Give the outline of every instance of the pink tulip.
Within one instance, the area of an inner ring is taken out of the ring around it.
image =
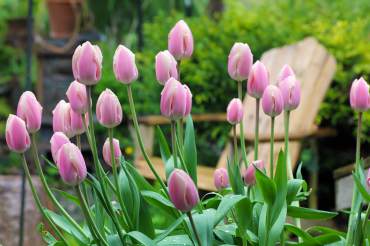
[[[229,179],[227,171],[225,168],[219,168],[215,170],[214,175],[214,184],[217,190],[224,189],[222,188],[227,188],[229,185]]]
[[[370,107],[370,103],[369,86],[367,82],[362,77],[359,79],[355,79],[352,84],[350,92],[350,104],[353,109],[363,112],[367,111]]]
[[[100,124],[108,128],[112,128],[117,126],[121,123],[122,119],[122,110],[121,105],[116,95],[109,89],[105,89],[100,95],[97,101],[96,108],[96,115],[98,120]]]
[[[76,81],[73,81],[70,85],[66,93],[68,99],[71,107],[73,111],[83,114],[87,112],[88,110],[88,102],[86,86]]]
[[[252,67],[253,61],[253,56],[248,44],[239,43],[239,42],[234,44],[232,48],[228,57],[228,72],[230,77],[235,80],[239,81],[246,80],[248,77],[250,73]]]
[[[63,132],[66,136],[70,138],[74,136],[74,132],[72,131],[71,120],[71,109],[72,111],[70,104],[65,102],[64,100],[60,100],[54,109],[52,113],[53,113],[53,131],[56,132]]]
[[[193,38],[192,33],[189,27],[186,23],[185,21],[181,20],[176,23],[176,24],[171,30],[168,37],[168,49],[171,54],[178,60],[180,60],[183,58],[188,58],[192,55],[193,51]]]
[[[11,114],[8,117],[6,124],[6,142],[10,150],[19,153],[23,153],[29,149],[31,143],[29,134],[27,131],[25,122],[19,117],[15,115]]]
[[[245,184],[249,186],[253,186],[256,182],[256,178],[255,174],[256,170],[255,171],[256,166],[259,170],[263,170],[264,168],[264,164],[262,160],[257,160],[253,162],[252,162],[245,171],[243,176]]]
[[[247,84],[247,90],[248,94],[255,98],[261,98],[262,95],[265,89],[268,85],[269,83],[269,75],[267,70],[264,64],[259,61],[255,61],[257,62],[252,66],[251,72],[250,72]]]
[[[72,135],[74,136],[83,134],[85,131],[85,129],[83,121],[83,115],[79,113],[78,113],[71,109],[70,111],[71,129]],[[85,121],[87,126],[89,124],[87,115],[86,113]]]
[[[129,84],[136,80],[138,77],[138,71],[135,62],[135,56],[133,52],[124,46],[123,45],[119,45],[116,50],[113,59],[113,68],[116,79],[120,81],[125,84]]]
[[[182,170],[178,169],[174,169],[169,178],[168,183],[169,195],[172,202],[176,208],[183,212],[188,212],[192,210],[199,202],[199,198],[198,191],[193,181],[187,173]]]
[[[162,115],[170,118],[174,120],[185,116],[190,113],[191,107],[191,93],[188,87],[181,84],[180,82],[173,78],[170,78],[166,83],[161,93],[161,98],[160,107]]]
[[[21,96],[18,103],[17,112],[17,116],[18,116],[25,121],[27,128],[30,133],[34,133],[38,131],[40,129],[41,125],[42,113],[42,109],[43,109],[41,105],[37,100],[33,92],[29,91],[25,91]]]
[[[155,63],[156,77],[159,83],[163,85],[172,77],[176,79],[178,79],[177,63],[175,59],[172,55],[168,50],[166,50],[158,53],[155,58]]]
[[[55,132],[51,138],[50,140],[52,157],[55,163],[57,162],[58,158],[58,154],[61,147],[65,144],[70,142],[69,138],[63,133],[61,132]]]
[[[288,111],[293,110],[297,108],[300,102],[301,92],[300,83],[296,78],[294,75],[287,77],[279,82],[279,88],[282,94],[284,103],[284,110]]]
[[[279,74],[278,79],[279,82],[290,76],[295,76],[295,74],[292,68],[287,64],[285,64],[281,70]]]
[[[227,110],[227,120],[230,124],[234,125],[238,123],[240,123],[243,118],[243,105],[240,99],[236,98],[233,98],[228,105]]]
[[[58,156],[57,161],[57,165],[60,175],[62,179],[66,184],[73,185],[77,185],[83,181],[86,178],[87,172],[85,161],[81,152],[77,146],[72,143],[66,143],[60,147]]]
[[[284,103],[282,94],[280,90],[277,86],[273,85],[268,85],[270,86],[267,86],[263,94],[262,99],[262,107],[264,112],[271,117],[274,117],[278,115],[282,112]]]
[[[112,166],[111,156],[111,152],[109,138],[107,138],[103,146],[103,158],[107,165]],[[120,159],[122,155],[120,148],[119,140],[114,138],[113,141],[113,146],[115,161],[115,165],[119,167],[120,163]]]
[[[78,46],[75,51],[72,58],[72,68],[74,77],[77,81],[86,85],[92,85],[97,84],[101,77],[102,61],[103,57],[100,48],[96,45],[92,45],[88,40],[86,42]]]

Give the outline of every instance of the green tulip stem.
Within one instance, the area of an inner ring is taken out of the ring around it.
[[[76,135],[76,144],[81,151],[81,135]]]
[[[178,168],[177,161],[178,160],[177,156],[176,139],[176,121],[172,120],[171,123],[171,139],[172,147],[172,151],[174,162],[174,167],[177,168]]]
[[[76,185],[75,188],[76,193],[80,201],[80,205],[84,215],[87,221],[87,223],[89,227],[92,234],[96,239],[96,243],[97,241],[98,245],[103,245],[108,246],[108,244],[101,234],[96,225],[90,212],[90,208],[88,206],[85,198],[79,185]]]
[[[244,123],[243,125],[244,119],[244,117],[239,124],[240,128],[240,141],[242,156],[244,164],[246,167],[248,166],[246,150],[245,144],[244,127]],[[238,81],[238,95],[239,99],[243,102],[242,82],[243,81]]]
[[[68,213],[58,201],[52,192],[48,184],[42,169],[39,158],[38,153],[36,142],[36,134],[32,132],[31,139],[32,137],[31,145],[31,149],[35,163],[36,168],[39,174],[40,178],[41,181],[45,191],[53,203],[59,210],[62,214],[78,231],[78,232],[86,238],[88,238],[88,237],[81,227],[78,224]]]
[[[201,246],[201,241],[195,226],[195,224],[190,210],[188,213],[187,211],[187,215],[189,218],[190,223],[196,238],[198,245],[199,246]]]
[[[135,130],[138,142],[142,153],[148,165],[152,172],[166,194],[168,199],[169,196],[168,191],[164,183],[157,172],[156,171],[147,153],[146,153],[141,134],[137,118],[131,87],[130,83],[127,86],[127,90],[129,102],[129,104],[131,112]]]
[[[239,163],[238,148],[237,140],[236,131],[236,125],[235,125],[231,128],[233,128],[233,138],[234,142],[233,140],[234,146],[234,161],[235,165],[238,165]]]
[[[122,210],[126,219],[127,223],[131,229],[135,229],[133,227],[132,221],[130,219],[128,211],[124,203],[120,189],[119,181],[118,176],[117,166],[116,159],[114,154],[113,135],[113,128],[108,128],[109,141],[111,156],[111,162],[112,166],[113,178],[115,183],[116,191],[119,203]]]
[[[273,179],[274,163],[274,133],[275,117],[271,117],[271,124],[270,141],[270,175],[271,179]]]
[[[58,237],[65,243],[66,243],[66,241],[64,237],[60,231],[58,229],[54,223],[49,216],[50,215],[47,215],[43,207],[40,199],[33,183],[32,180],[24,153],[22,155],[22,162],[23,166],[26,176],[27,179],[37,207],[42,215],[47,221],[48,223],[52,228]]]
[[[356,186],[354,184],[353,191],[352,200],[351,211],[349,219],[348,226],[346,242],[346,246],[352,246],[354,242],[354,234],[355,226],[356,214],[359,209],[359,207],[360,203],[356,204],[356,202],[359,198],[359,193],[357,190]],[[359,112],[358,116],[357,137],[356,142],[355,171],[356,173],[360,171],[361,171],[360,155],[361,141],[362,119],[362,112]]]
[[[255,113],[256,111],[255,126],[255,132],[254,149],[254,160],[258,160],[258,154],[259,136],[259,120],[260,102],[260,98],[257,98],[256,101],[256,108]]]
[[[363,224],[363,232],[367,232],[367,224],[369,219],[370,213],[370,203],[369,201],[367,208],[364,219]]]

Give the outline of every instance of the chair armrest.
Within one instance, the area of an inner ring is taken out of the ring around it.
[[[192,115],[192,118],[194,122],[226,122],[226,114],[224,113],[210,113],[206,114],[196,114]],[[149,115],[145,116],[138,117],[139,124],[150,125],[157,125],[170,124],[170,120],[166,117],[159,115]]]

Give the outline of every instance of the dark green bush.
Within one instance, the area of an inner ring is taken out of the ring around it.
[[[195,49],[192,58],[181,63],[181,81],[190,85],[193,95],[193,113],[206,112],[223,112],[231,98],[236,96],[236,83],[230,79],[227,73],[227,57],[230,49],[235,41],[247,42],[250,46],[254,55],[255,59],[259,59],[262,53],[269,49],[298,41],[308,36],[315,36],[334,55],[337,61],[337,69],[333,83],[322,105],[317,119],[318,123],[339,127],[353,127],[353,113],[348,104],[348,90],[353,79],[359,76],[364,76],[369,82],[370,76],[370,18],[368,14],[370,10],[370,6],[367,1],[350,1],[346,0],[334,1],[294,1],[284,0],[280,1],[267,0],[263,1],[245,1],[250,4],[243,4],[243,1],[225,1],[225,11],[213,19],[206,16],[197,16],[185,19],[194,33]],[[177,12],[169,15],[159,15],[153,21],[144,24],[144,49],[141,53],[137,53],[137,59],[141,81],[134,86],[139,114],[150,114],[159,113],[159,99],[161,87],[155,80],[154,59],[156,53],[167,48],[167,37],[170,29],[182,16]],[[124,102],[126,102],[124,88],[114,81],[111,68],[107,66],[111,59],[115,47],[105,47],[105,63],[104,83],[100,83],[100,88],[107,86],[114,88]],[[227,134],[229,129],[225,127],[216,127],[206,133],[208,139],[213,137]],[[370,133],[370,114],[366,113],[364,123],[365,132]],[[369,142],[370,134],[365,134]]]

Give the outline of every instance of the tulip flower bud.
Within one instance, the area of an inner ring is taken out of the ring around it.
[[[73,185],[77,185],[83,181],[86,178],[87,172],[85,161],[82,154],[80,150],[77,146],[72,143],[66,143],[60,147],[58,156],[57,161],[57,165],[60,175],[62,179],[66,184]]]
[[[192,33],[189,27],[186,23],[185,21],[181,20],[176,23],[176,24],[171,30],[168,37],[168,49],[171,54],[178,60],[180,60],[183,58],[188,58],[192,55],[193,51],[193,38]]]
[[[259,61],[255,61],[257,62],[252,66],[251,72],[250,72],[247,84],[247,91],[249,95],[255,98],[261,98],[262,95],[266,87],[268,86],[269,82],[269,75],[267,70],[264,64]]]
[[[85,131],[85,129],[83,121],[83,115],[74,111],[71,108],[70,112],[71,128],[72,135],[74,136],[83,134]],[[86,116],[85,120],[87,127],[89,123],[88,116],[87,118]],[[87,116],[87,114],[85,115]]]
[[[279,82],[290,76],[295,76],[295,74],[292,68],[287,64],[285,64],[281,70],[279,74],[278,79]]]
[[[11,114],[8,117],[6,124],[6,142],[10,150],[19,153],[23,153],[29,149],[31,141],[30,142],[30,137],[28,131],[27,131],[25,122],[19,117],[15,115]]]
[[[362,77],[359,79],[355,79],[352,84],[350,92],[350,104],[352,108],[361,112],[363,112],[367,111],[370,107],[370,103],[369,86],[367,82]]]
[[[27,128],[30,133],[34,133],[38,131],[39,130],[41,126],[42,110],[43,109],[41,105],[37,100],[34,94],[30,91],[25,91],[21,96],[18,103],[17,110],[17,116],[24,120],[26,124]]]
[[[67,103],[63,100],[60,100],[52,112],[53,114],[53,131],[56,132],[62,132],[69,138],[74,136],[74,134],[72,130],[71,121],[71,107],[69,103]]]
[[[256,170],[255,171],[256,166],[259,170],[263,170],[264,168],[264,164],[262,160],[257,160],[253,162],[247,167],[247,168],[244,173],[243,177],[244,179],[244,183],[248,186],[253,186],[256,182],[256,178],[255,174]]]
[[[230,77],[235,80],[240,81],[247,79],[250,73],[253,62],[253,56],[248,44],[239,43],[235,43],[232,48],[228,57],[228,72]]]
[[[169,195],[172,202],[176,208],[183,212],[188,212],[192,210],[199,202],[199,198],[198,191],[193,181],[187,173],[182,170],[178,169],[174,169],[169,178],[168,183]]]
[[[162,115],[170,118],[174,120],[185,116],[190,113],[191,107],[191,93],[188,87],[181,84],[180,82],[173,78],[170,78],[166,83],[161,93],[160,107]]]
[[[113,68],[116,79],[120,81],[125,84],[129,84],[131,83],[138,78],[138,71],[135,62],[135,56],[133,52],[124,46],[123,45],[119,45],[116,50],[113,59]]]
[[[61,132],[55,132],[51,138],[50,141],[51,147],[51,151],[52,157],[55,163],[57,163],[58,158],[58,154],[61,147],[65,144],[70,142],[69,138],[63,133]]]
[[[300,82],[298,81],[294,75],[287,77],[279,82],[279,88],[281,92],[283,98],[284,104],[284,110],[288,111],[293,110],[297,108],[300,102],[301,90],[300,86]]]
[[[118,98],[117,97],[110,89],[105,89],[100,95],[97,101],[96,108],[96,115],[98,120],[100,124],[108,128],[112,128],[115,127],[121,123],[122,119],[122,110],[121,105]]]
[[[214,175],[214,184],[217,190],[224,189],[222,188],[227,188],[229,185],[229,179],[227,171],[225,168],[219,168],[215,170]]]
[[[92,85],[97,84],[101,77],[102,61],[103,57],[100,49],[97,45],[93,45],[88,41],[78,46],[75,51],[72,58],[72,68],[74,77],[77,81],[86,85]]]
[[[192,94],[188,86],[187,85],[183,85],[184,88],[186,93],[186,108],[184,116],[185,117],[189,115],[191,111],[192,107]]]
[[[107,165],[112,166],[111,156],[111,152],[109,138],[107,138],[103,146],[103,158]],[[115,161],[115,163],[118,167],[120,164],[120,159],[122,155],[120,148],[119,140],[114,138],[113,139],[113,146]]]
[[[240,123],[243,118],[243,105],[240,99],[236,98],[233,98],[228,105],[227,110],[227,120],[230,124],[234,125],[238,123]]]
[[[156,77],[159,83],[163,85],[172,77],[176,79],[178,79],[177,63],[175,59],[172,55],[168,50],[166,50],[158,53],[155,58],[155,63]]]
[[[86,86],[76,81],[73,81],[70,85],[66,93],[68,99],[72,110],[78,113],[83,114],[87,112],[88,110],[88,102]]]
[[[283,108],[283,104],[284,104],[282,95],[280,90],[277,86],[273,85],[268,85],[270,86],[267,86],[263,94],[262,99],[262,107],[264,112],[271,117],[274,117],[278,115],[282,112]]]

